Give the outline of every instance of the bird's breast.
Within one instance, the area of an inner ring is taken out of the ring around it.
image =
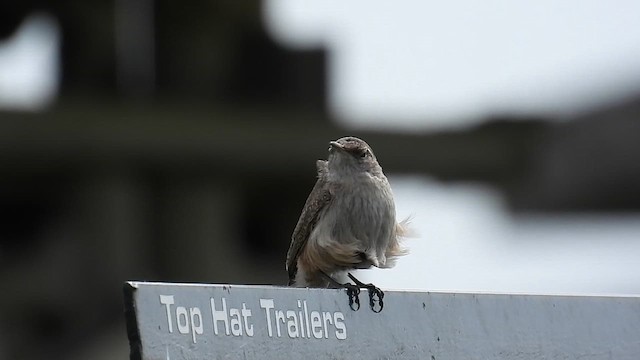
[[[333,214],[327,218],[330,220],[331,234],[335,241],[344,242],[350,242],[354,241],[361,242],[364,248],[379,248],[386,247],[395,228],[395,209],[390,186],[386,180],[372,177],[357,181],[342,184],[336,188],[332,203],[327,212]]]

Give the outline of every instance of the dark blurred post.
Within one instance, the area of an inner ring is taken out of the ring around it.
[[[149,99],[153,95],[155,88],[155,74],[156,70],[155,57],[155,0],[137,0],[133,1],[121,0],[115,0],[115,43],[116,73],[118,88],[118,92],[132,98],[138,98]]]

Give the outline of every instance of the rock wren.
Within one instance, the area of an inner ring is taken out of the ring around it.
[[[366,142],[356,137],[345,137],[329,143],[329,155],[327,161],[317,160],[318,179],[306,202],[294,231],[286,262],[290,286],[305,287],[325,287],[341,285],[348,288],[349,284],[340,284],[337,279],[343,279],[347,271],[354,269],[364,269],[372,267],[388,268],[393,266],[397,257],[406,253],[399,243],[399,238],[404,235],[404,223],[400,224],[396,222],[395,206],[391,189],[387,179],[372,150]],[[349,277],[361,287],[374,286],[362,284],[349,274]]]

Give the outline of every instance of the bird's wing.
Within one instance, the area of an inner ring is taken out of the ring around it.
[[[286,264],[286,268],[288,272],[290,286],[297,273],[297,260],[309,237],[318,220],[318,216],[331,200],[331,195],[327,181],[328,166],[327,161],[317,160],[318,179],[307,200],[292,236],[292,240],[287,255]]]

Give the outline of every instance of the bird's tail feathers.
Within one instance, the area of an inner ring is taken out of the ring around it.
[[[397,224],[396,229],[396,233],[398,237],[405,238],[415,238],[419,235],[415,229],[411,227],[411,222],[413,221],[414,215],[409,215],[409,216],[402,220],[401,222]]]
[[[410,227],[410,223],[412,219],[412,216],[406,218],[396,225],[396,236],[388,248],[385,254],[386,260],[383,265],[378,267],[385,268],[389,268],[394,267],[398,257],[406,255],[409,253],[409,249],[404,245],[404,239],[408,237],[417,237],[417,233]]]

